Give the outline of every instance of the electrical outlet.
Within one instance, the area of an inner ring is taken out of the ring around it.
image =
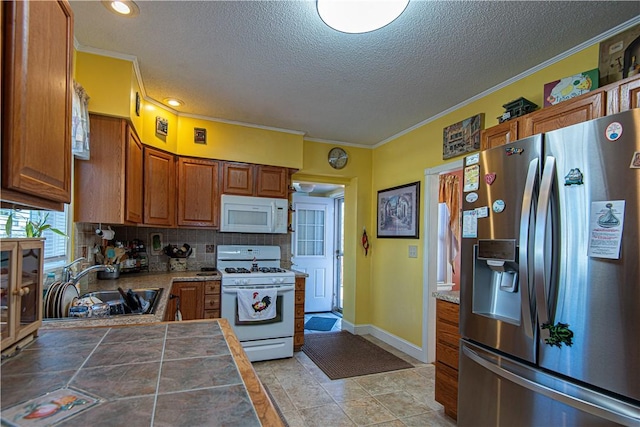
[[[415,245],[409,245],[409,258],[417,258],[417,246]]]
[[[196,250],[195,246],[192,246],[191,249],[191,256],[195,258],[196,254]]]

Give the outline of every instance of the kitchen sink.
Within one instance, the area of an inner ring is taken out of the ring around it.
[[[109,316],[120,315],[130,315],[153,314],[158,304],[163,288],[145,288],[143,289],[132,289],[124,292],[134,298],[134,303],[126,300],[117,290],[101,291],[95,291],[84,294],[79,298],[94,297],[109,305]],[[135,303],[139,300],[142,304],[143,308],[136,308]],[[136,295],[139,299],[135,298]]]

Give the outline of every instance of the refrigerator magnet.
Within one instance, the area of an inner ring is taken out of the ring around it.
[[[504,211],[506,205],[504,201],[500,199],[497,200],[493,202],[492,208],[495,213],[500,213]]]
[[[617,140],[621,137],[623,132],[623,128],[621,124],[618,122],[613,122],[609,124],[605,130],[605,136],[608,140],[612,142]]]
[[[464,172],[464,186],[463,191],[466,192],[474,191],[478,190],[479,186],[479,165],[476,164],[471,166],[465,167]]]
[[[524,148],[514,147],[508,147],[510,148],[506,148],[505,151],[506,155],[509,156],[516,154],[521,154],[524,152]]]
[[[487,185],[492,185],[495,181],[497,176],[495,172],[491,172],[493,173],[489,173],[485,174],[484,179]]]
[[[621,241],[623,232],[625,208],[626,200],[611,200],[605,201],[592,202],[590,207],[589,224],[589,233],[588,256],[596,258],[616,259],[620,259]]]
[[[473,203],[477,201],[478,199],[478,194],[475,192],[471,192],[467,194],[465,198],[466,202],[471,203]]]
[[[472,155],[466,157],[465,162],[466,166],[474,165],[475,164],[479,163],[479,153],[476,153]]]
[[[632,159],[630,166],[630,168],[636,168],[636,169],[640,168],[640,151],[636,151],[633,156]]]
[[[477,238],[477,214],[476,210],[469,210],[467,211],[463,211],[462,226],[462,238]]]
[[[477,216],[477,218],[484,218],[489,216],[489,210],[488,206],[484,206],[482,207],[476,208]]]
[[[565,180],[564,186],[579,185],[583,185],[583,175],[579,168],[573,168],[567,173],[564,178]]]

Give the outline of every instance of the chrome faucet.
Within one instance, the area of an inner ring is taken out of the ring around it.
[[[62,272],[61,278],[63,283],[64,283],[68,282],[72,280],[73,274],[71,268],[72,267],[76,264],[83,261],[86,261],[86,258],[82,257],[79,258],[64,266]]]
[[[93,271],[105,271],[111,273],[116,271],[115,265],[93,265],[81,271],[74,276],[71,272],[69,275],[68,281],[75,284],[83,277],[89,273]]]
[[[81,271],[76,274],[73,273],[71,267],[83,261],[86,261],[87,258],[81,257],[68,264],[63,267],[62,275],[62,279],[63,283],[70,282],[75,284],[83,277],[89,273],[93,271],[100,271],[115,272],[115,266],[111,265],[94,265],[87,268]]]

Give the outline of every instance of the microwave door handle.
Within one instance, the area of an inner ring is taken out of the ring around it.
[[[547,281],[549,280],[548,273],[545,269],[545,256],[547,229],[548,225],[547,222],[550,206],[552,186],[555,177],[556,167],[554,157],[550,156],[546,158],[541,181],[540,192],[536,216],[534,252],[534,268],[535,274],[534,281],[534,285],[536,296],[536,303],[539,325],[542,326],[548,324],[550,320],[546,290]],[[540,329],[541,338],[548,338],[549,331],[546,329]]]
[[[275,202],[272,201],[270,204],[271,206],[272,215],[271,228],[271,232],[275,232],[276,226],[276,206]]]

